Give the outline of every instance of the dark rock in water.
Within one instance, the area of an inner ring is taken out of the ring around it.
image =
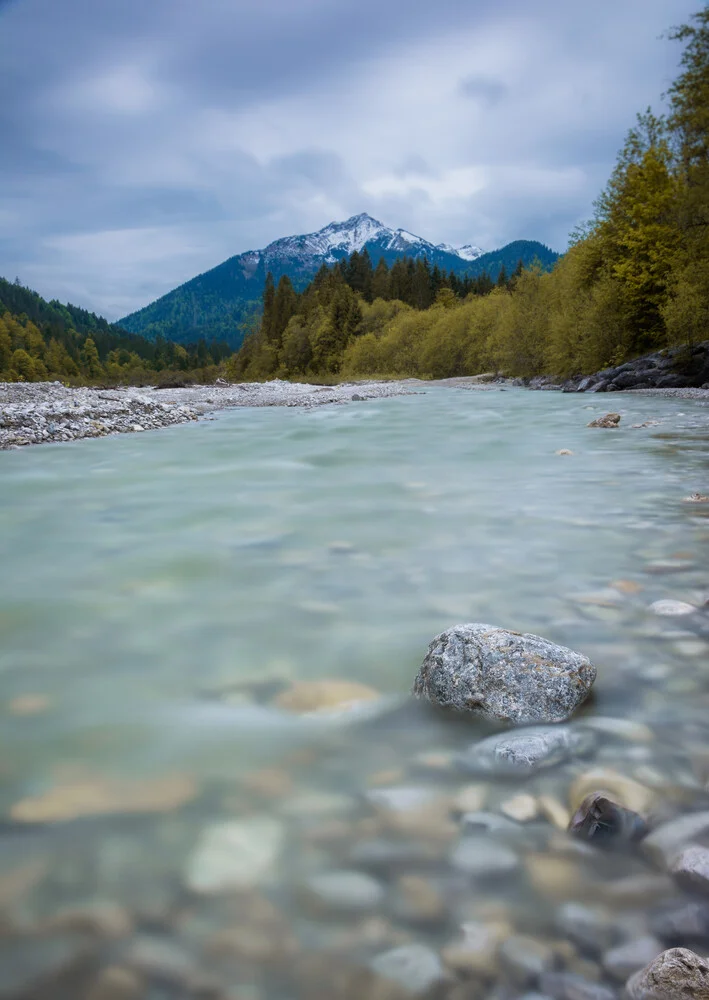
[[[591,841],[600,846],[606,846],[616,843],[632,843],[640,840],[647,835],[649,828],[646,822],[640,815],[617,804],[600,792],[588,794],[574,814],[569,825],[569,830],[574,836]]]
[[[709,849],[699,845],[689,845],[675,858],[670,867],[670,872],[680,886],[690,891],[696,891],[704,895],[709,895]]]
[[[618,995],[615,990],[605,985],[590,981],[576,974],[567,972],[548,972],[542,975],[540,982],[541,990],[555,1000],[617,1000]]]
[[[457,756],[456,761],[463,770],[478,775],[521,777],[566,761],[575,756],[585,756],[595,748],[596,738],[591,730],[576,730],[569,726],[550,726],[546,727],[531,727],[495,735],[479,741]]]
[[[626,994],[629,1000],[709,1000],[709,962],[686,948],[676,948],[664,952],[650,963],[647,967],[631,977],[626,984]]]
[[[414,683],[414,693],[436,705],[501,721],[520,723],[539,722],[543,723],[560,722],[569,718],[588,695],[596,677],[596,669],[584,655],[535,635],[518,633],[482,623],[457,625],[434,638]]]

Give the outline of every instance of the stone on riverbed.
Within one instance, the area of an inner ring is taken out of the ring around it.
[[[590,730],[574,729],[569,726],[551,726],[547,727],[531,727],[488,737],[474,744],[458,755],[457,762],[462,769],[474,774],[519,777],[565,762],[574,756],[584,756],[593,750],[596,744],[596,737]]]
[[[626,984],[626,994],[630,1000],[709,1000],[709,962],[686,948],[674,948],[662,953],[644,969],[632,976]]]
[[[709,897],[709,849],[700,845],[692,844],[682,850],[672,863],[670,867],[670,871],[676,882],[684,889],[697,892]]]
[[[214,893],[248,888],[264,882],[271,875],[283,844],[284,833],[282,825],[269,817],[252,817],[242,820],[217,823],[205,829],[187,863],[186,882],[188,888],[197,893]]]
[[[517,723],[534,722],[560,722],[569,718],[588,695],[596,677],[596,669],[584,655],[535,635],[518,633],[482,623],[457,625],[434,638],[414,683],[414,693],[440,706],[497,720]]]
[[[639,841],[648,833],[649,829],[644,819],[638,814],[619,805],[601,793],[593,792],[585,798],[570,821],[569,830],[574,836],[602,845],[610,845],[614,843],[630,843]]]

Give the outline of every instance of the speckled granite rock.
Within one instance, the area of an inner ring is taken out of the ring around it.
[[[559,722],[569,718],[588,695],[596,677],[596,669],[584,655],[535,635],[518,633],[486,624],[475,623],[455,626],[434,638],[414,683],[414,693],[440,706],[497,720],[517,723],[540,722]]]
[[[664,952],[655,959],[644,969],[632,976],[626,984],[626,993],[629,1000],[709,1000],[709,962],[686,948],[675,948]]]

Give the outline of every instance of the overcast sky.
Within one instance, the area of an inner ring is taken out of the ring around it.
[[[198,0],[0,0],[0,275],[116,319],[234,254],[365,211],[392,228],[402,227],[436,242],[472,242],[490,250],[517,238],[535,238],[563,251],[570,229],[589,215],[635,113],[651,103],[656,109],[678,65],[679,47],[660,36],[700,7],[699,0],[598,0],[593,4],[549,0]]]

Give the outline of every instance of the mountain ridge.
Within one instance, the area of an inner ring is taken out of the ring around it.
[[[210,340],[224,340],[236,349],[243,340],[245,324],[258,313],[266,275],[270,270],[276,282],[286,274],[300,291],[323,264],[332,265],[366,248],[375,266],[382,256],[389,266],[399,257],[427,257],[431,265],[457,274],[476,276],[486,271],[495,279],[503,265],[509,273],[520,259],[528,266],[536,257],[545,268],[550,268],[559,255],[537,241],[517,241],[498,250],[486,253],[472,242],[458,247],[443,243],[435,244],[404,229],[391,229],[366,213],[361,213],[341,222],[332,222],[316,232],[285,237],[273,241],[261,250],[250,250],[232,257],[191,279],[140,309],[119,320],[117,325],[151,339],[161,336],[179,343],[191,342],[203,336]]]

